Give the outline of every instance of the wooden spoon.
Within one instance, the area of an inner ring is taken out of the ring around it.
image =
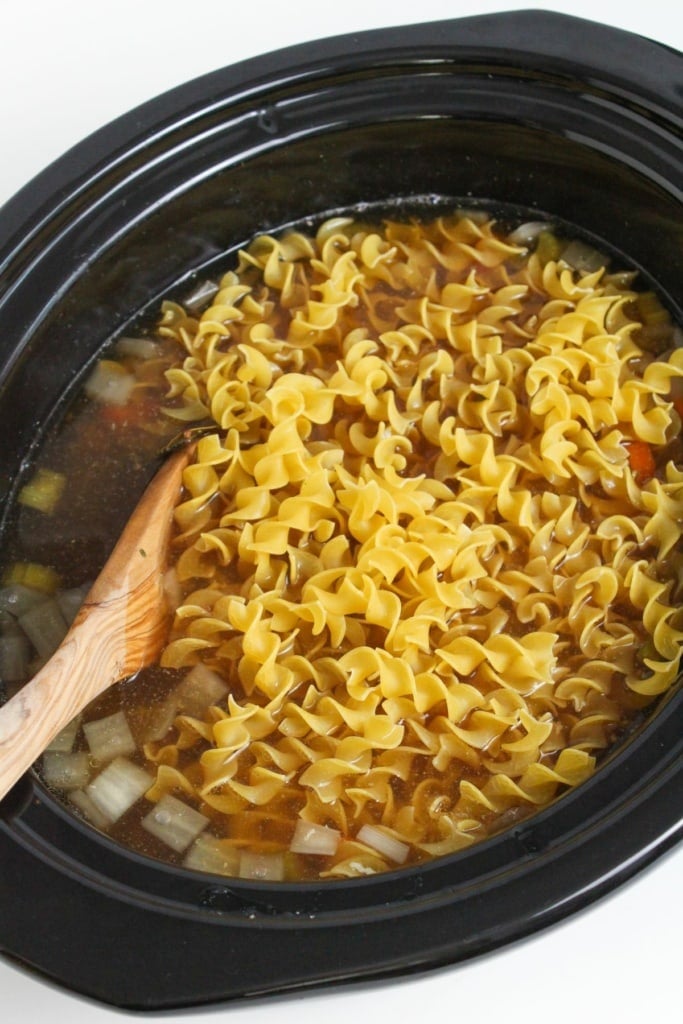
[[[185,447],[168,458],[150,483],[58,650],[37,674],[0,708],[0,800],[27,770],[56,736],[89,702],[117,681],[132,675],[156,660],[164,641],[169,618],[163,583],[174,507],[179,497],[183,471],[190,459],[193,446]]]

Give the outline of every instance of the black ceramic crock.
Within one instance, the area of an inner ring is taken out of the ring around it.
[[[208,75],[154,100],[87,139],[40,175],[0,211],[0,430],[4,505],[27,458],[101,347],[131,320],[256,233],[341,208],[421,197],[446,197],[458,203],[490,200],[550,212],[609,242],[650,276],[679,320],[683,303],[683,56],[631,34],[563,16],[530,11],[369,32],[288,49]],[[69,988],[117,1006],[149,1009],[186,1006],[343,980],[375,978],[463,960],[533,932],[585,906],[650,863],[681,836],[683,803],[683,694],[675,691],[587,783],[526,823],[467,851],[422,867],[349,882],[268,885],[193,874],[131,854],[77,821],[29,773],[0,805],[0,949]]]

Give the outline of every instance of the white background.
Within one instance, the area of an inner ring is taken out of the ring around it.
[[[534,6],[592,19],[644,34],[683,51],[683,6],[676,0],[593,0],[539,4],[440,0],[291,0],[279,3],[227,0],[49,0],[0,0],[0,204],[67,148],[119,114],[181,82],[242,59],[292,44],[345,32]],[[222,1021],[249,1024],[269,1018],[281,1024],[333,1023],[442,1021],[516,1024],[609,1021],[624,1024],[679,1019],[683,849],[679,849],[596,907],[534,938],[469,964],[367,988],[348,987],[256,1005],[236,1004],[195,1013],[172,1014],[171,1022]],[[5,1024],[42,1020],[102,1024],[127,1016],[58,990],[0,958],[0,1017]]]

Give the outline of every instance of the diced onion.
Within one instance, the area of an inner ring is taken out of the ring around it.
[[[151,339],[142,337],[120,337],[116,344],[116,351],[119,356],[136,358],[142,360],[146,360],[158,356],[160,352],[160,347],[158,343]]]
[[[10,613],[0,609],[0,635],[5,636],[22,636],[24,635],[15,617]]]
[[[116,757],[129,755],[135,752],[136,744],[125,715],[123,711],[117,711],[111,715],[101,719],[86,722],[82,727],[92,756],[98,761],[104,763],[112,760]]]
[[[28,637],[40,658],[48,658],[57,650],[69,629],[55,597],[49,597],[29,610],[19,617],[19,624]]]
[[[204,665],[199,663],[190,670],[178,687],[176,692],[182,712],[191,715],[199,715],[208,707],[216,704],[228,693],[228,687],[220,674]]]
[[[227,686],[220,674],[199,663],[189,671],[185,677],[159,705],[151,709],[144,731],[144,743],[156,742],[164,738],[173,724],[178,714],[185,714],[191,716],[200,716],[209,707],[220,702],[228,692]]]
[[[184,866],[193,870],[230,876],[235,876],[239,872],[240,853],[236,848],[227,844],[225,840],[221,840],[211,834],[200,835],[190,847],[183,861]]]
[[[25,635],[21,633],[0,636],[0,680],[5,683],[18,683],[28,678],[30,674],[29,660],[30,656],[30,645]]]
[[[590,273],[600,269],[606,265],[607,261],[605,256],[593,247],[579,240],[574,240],[562,250],[561,258],[574,269]]]
[[[294,853],[320,855],[332,855],[336,852],[341,836],[338,830],[301,820],[297,822],[289,850]]]
[[[32,588],[20,583],[14,583],[0,589],[0,611],[6,611],[18,618],[32,608],[44,602],[47,596],[43,591]]]
[[[410,849],[408,845],[392,836],[380,828],[370,825],[363,825],[357,834],[357,840],[372,848],[385,857],[399,864],[403,864],[406,860]]]
[[[110,821],[106,816],[102,814],[93,801],[84,790],[78,789],[69,792],[68,799],[82,814],[89,822],[97,828],[104,830],[109,827]]]
[[[43,754],[42,765],[42,775],[46,784],[52,788],[60,790],[80,789],[87,785],[90,777],[91,768],[89,756],[86,752],[67,752],[48,750]]]
[[[63,753],[72,751],[81,723],[81,716],[77,716],[53,738],[49,745],[46,749],[50,751],[62,752]]]
[[[282,853],[264,853],[246,850],[242,850],[240,855],[239,872],[239,878],[268,881],[281,881],[284,877],[284,858]]]
[[[72,624],[85,599],[90,588],[90,584],[85,584],[81,586],[60,591],[56,594],[56,598],[63,616],[69,626]]]
[[[183,852],[209,824],[209,818],[170,794],[165,794],[141,822],[144,829],[177,852]]]
[[[128,400],[136,383],[135,377],[131,374],[119,363],[113,360],[100,360],[85,384],[85,392],[89,398],[111,405],[124,405]]]
[[[160,741],[166,736],[174,722],[178,712],[177,699],[172,695],[167,699],[150,709],[145,725],[144,733],[142,742],[146,744]]]
[[[191,311],[195,311],[215,296],[219,289],[217,284],[210,280],[205,280],[196,286],[184,301],[184,306]]]
[[[175,568],[169,568],[165,573],[163,579],[163,588],[166,599],[171,610],[175,610],[180,604],[182,600],[182,589]]]
[[[88,785],[86,793],[110,824],[115,822],[134,805],[153,784],[153,780],[147,772],[124,757],[117,757]]]
[[[457,216],[461,218],[465,218],[469,220],[474,224],[479,225],[483,225],[490,219],[490,215],[487,211],[474,208],[461,208],[457,210]]]
[[[528,222],[518,226],[515,230],[510,233],[507,240],[514,245],[524,246],[528,246],[535,242],[539,235],[544,231],[550,230],[549,224],[545,222],[536,221],[534,222]]]

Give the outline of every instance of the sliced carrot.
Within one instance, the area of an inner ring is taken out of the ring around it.
[[[638,478],[639,482],[646,480],[654,476],[656,468],[654,456],[650,445],[643,441],[629,441],[626,445],[628,451],[629,463],[634,475]]]
[[[102,404],[100,411],[100,416],[103,422],[110,426],[118,428],[135,427],[140,427],[153,418],[154,406],[151,400],[139,399],[138,400],[119,405],[113,404]]]

